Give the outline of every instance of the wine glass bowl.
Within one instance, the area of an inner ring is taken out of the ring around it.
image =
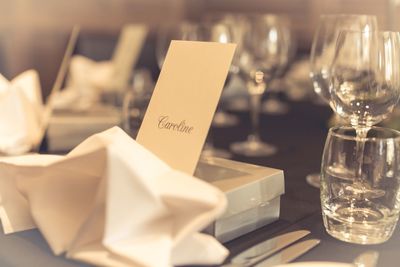
[[[367,15],[339,14],[333,15],[321,15],[319,25],[314,35],[310,56],[310,77],[313,83],[315,93],[327,103],[330,103],[331,96],[329,91],[330,77],[329,73],[332,61],[333,61],[336,43],[339,33],[343,30],[355,30],[362,31],[366,30],[373,31],[377,29],[377,21],[375,16]]]
[[[400,92],[400,34],[395,32],[359,31],[342,31],[338,37],[335,55],[331,68],[331,101],[335,110],[339,116],[348,118],[353,127],[367,129],[385,119],[395,106],[399,98]]]
[[[155,54],[158,66],[161,69],[164,61],[171,41],[174,40],[200,41],[204,39],[204,33],[200,24],[194,22],[188,21],[183,21],[178,24],[174,25],[167,25],[159,29],[157,33],[156,39],[156,43]]]
[[[225,84],[224,88],[225,87],[224,91],[230,88],[226,86],[230,82],[231,76],[236,74],[238,69],[237,64],[237,54],[240,49],[241,45],[241,37],[238,31],[241,28],[236,26],[238,22],[240,27],[240,21],[241,17],[229,14],[225,14],[217,15],[214,14],[206,17],[203,19],[202,26],[204,34],[204,40],[206,41],[222,43],[233,43],[237,44],[236,52],[231,64]],[[229,127],[237,125],[239,122],[238,117],[234,115],[226,112],[220,107],[223,105],[223,98],[222,98],[213,120],[213,126],[222,128],[223,127]]]
[[[252,131],[249,135],[246,141],[234,143],[230,146],[233,152],[240,155],[251,156],[267,156],[275,154],[277,150],[275,147],[262,141],[259,134],[259,118],[261,98],[273,78],[274,78],[281,66],[285,65],[288,59],[288,46],[285,42],[288,40],[285,35],[286,24],[280,16],[274,15],[254,15],[248,17],[244,24],[243,48],[240,52],[239,63],[239,74],[245,82],[249,97],[250,116],[252,125]]]
[[[319,23],[313,38],[310,56],[310,77],[313,85],[314,91],[319,98],[324,102],[330,105],[335,112],[331,99],[330,84],[330,70],[333,59],[334,59],[336,43],[340,32],[344,30],[367,31],[373,31],[377,30],[377,20],[375,16],[367,15],[345,14],[334,14],[330,15],[321,15]],[[307,175],[306,180],[309,184],[315,187],[319,187],[320,177],[319,173],[314,173]],[[342,115],[342,123],[347,124],[347,118],[343,112]],[[343,58],[344,61],[351,58]]]

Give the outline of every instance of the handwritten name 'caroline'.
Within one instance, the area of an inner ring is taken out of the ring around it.
[[[158,128],[161,129],[165,129],[180,132],[189,134],[193,131],[194,127],[187,125],[185,120],[180,121],[179,123],[173,122],[169,120],[169,116],[160,116],[158,120]]]

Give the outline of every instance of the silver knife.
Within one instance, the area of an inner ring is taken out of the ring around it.
[[[232,258],[231,262],[239,264],[244,263],[248,263],[249,261],[253,262],[257,262],[269,256],[287,246],[311,233],[307,230],[299,230],[280,235],[257,244],[248,249],[244,251]]]
[[[255,267],[268,267],[287,263],[292,261],[298,257],[302,255],[320,243],[320,240],[316,239],[311,239],[309,240],[303,241],[293,245],[270,257],[266,259],[255,265]]]
[[[368,251],[367,251],[361,254],[354,259],[353,264],[357,267],[375,267],[377,263],[379,256],[379,252],[372,250]]]

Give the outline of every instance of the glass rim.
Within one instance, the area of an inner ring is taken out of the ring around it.
[[[368,33],[377,33],[382,35],[395,34],[399,34],[400,32],[398,31],[380,30],[361,30],[347,29],[343,29],[342,31],[341,29],[339,34],[348,33]]]
[[[326,18],[343,17],[366,17],[377,18],[377,16],[375,15],[369,14],[365,14],[349,13],[350,14],[344,13],[331,13],[329,14],[322,14],[321,13],[320,18]]]
[[[371,127],[370,130],[374,130],[382,132],[390,133],[393,136],[381,137],[366,137],[360,138],[355,135],[351,136],[347,134],[336,132],[339,130],[350,130],[355,132],[357,130],[353,127],[349,126],[334,126],[329,129],[328,135],[331,136],[338,137],[345,140],[353,141],[357,141],[361,140],[365,142],[370,141],[375,141],[394,140],[398,140],[400,143],[400,131],[391,128],[374,126]]]

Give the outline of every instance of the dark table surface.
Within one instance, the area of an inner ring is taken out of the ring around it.
[[[327,122],[332,113],[327,106],[316,105],[308,101],[302,102],[288,102],[290,109],[289,113],[285,115],[261,115],[261,138],[279,147],[277,154],[269,157],[259,158],[245,158],[237,155],[232,159],[285,170],[285,192],[281,200],[281,214],[279,220],[225,244],[231,253],[230,257],[251,246],[274,236],[278,234],[298,229],[307,229],[311,231],[311,238],[321,239],[321,244],[296,260],[299,261],[327,261],[350,262],[361,252],[372,249],[380,252],[378,266],[382,267],[393,266],[399,266],[400,258],[400,231],[398,226],[390,240],[380,245],[358,245],[346,243],[335,239],[328,235],[324,229],[321,216],[319,190],[308,185],[305,180],[306,174],[319,171],[322,152],[328,129]],[[40,233],[36,229],[8,235],[0,234],[0,267],[19,266],[88,266],[53,255]],[[249,116],[247,112],[234,112],[240,119],[241,123],[237,126],[226,128],[213,128],[213,137],[215,145],[222,148],[228,148],[231,142],[245,139],[249,128]]]

